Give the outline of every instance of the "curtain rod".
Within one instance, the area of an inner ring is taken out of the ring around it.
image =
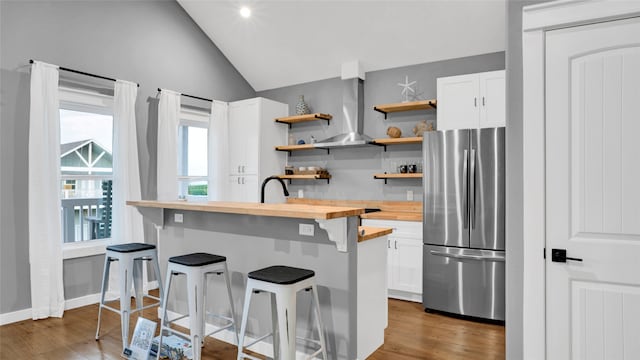
[[[105,80],[116,81],[116,79],[103,76],[85,72],[64,67],[58,66],[59,70],[75,73],[87,76],[92,77],[103,79]],[[28,63],[33,64],[34,60],[30,59]],[[137,83],[137,87],[141,87],[139,83]]]
[[[205,98],[181,93],[180,95],[183,96],[195,99],[200,100],[211,102],[213,102],[213,100]],[[158,92],[161,92],[162,90],[161,88],[157,88]]]

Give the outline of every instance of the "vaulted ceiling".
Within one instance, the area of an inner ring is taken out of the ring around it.
[[[499,0],[383,0],[372,1],[360,0],[346,1],[324,0],[177,0],[180,4],[252,86],[257,91],[297,84],[340,76],[342,63],[358,60],[365,72],[505,50],[505,0]],[[243,5],[251,8],[251,18],[241,18],[239,11]]]

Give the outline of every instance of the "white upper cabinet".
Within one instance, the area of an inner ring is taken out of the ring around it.
[[[263,179],[269,176],[281,174],[284,170],[286,154],[273,151],[275,146],[286,142],[286,129],[272,121],[276,118],[288,115],[288,105],[263,98],[255,98],[229,103],[228,114],[228,153],[229,167],[227,189],[222,200],[256,202],[260,202],[260,185]],[[284,202],[282,191],[271,190],[266,193],[265,202]]]
[[[505,70],[438,78],[437,81],[437,97],[438,101],[437,116],[437,130],[472,128],[500,127],[505,125]]]

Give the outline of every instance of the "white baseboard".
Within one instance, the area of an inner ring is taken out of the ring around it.
[[[100,293],[96,293],[76,298],[65,300],[65,310],[69,310],[98,303],[100,300]],[[8,313],[0,314],[0,326],[17,322],[30,319],[32,318],[32,311],[31,307],[26,309]],[[146,291],[158,288],[158,282],[156,281],[145,283],[144,287]]]
[[[70,299],[65,300],[65,310],[69,310],[98,303],[100,300],[100,292],[95,294],[87,295],[86,296]]]
[[[27,309],[20,310],[13,312],[0,314],[0,326],[17,322],[33,318],[32,317],[32,312],[31,307]]]
[[[393,290],[389,289],[388,292],[388,296],[389,298],[413,302],[422,303],[422,294],[420,294],[408,292],[397,290]]]

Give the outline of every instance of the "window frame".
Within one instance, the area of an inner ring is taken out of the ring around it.
[[[112,96],[75,88],[66,87],[61,85],[58,89],[59,99],[59,109],[87,112],[113,116],[114,100]],[[114,243],[113,238],[105,238],[69,243],[62,243],[63,260],[105,254],[106,252],[106,247]],[[89,179],[104,178],[104,176],[96,175],[73,175],[73,179]],[[61,181],[65,181],[67,177],[61,175]],[[112,172],[111,178],[113,181],[115,168]]]
[[[207,130],[207,136],[209,130],[210,114],[204,110],[198,110],[186,107],[181,107],[180,112],[180,116],[178,126],[177,156],[178,160],[178,172],[177,176],[178,182],[178,194],[188,201],[193,202],[204,202],[208,201],[209,181],[209,161],[207,161],[207,173],[202,176],[195,176],[181,175],[186,172],[185,167],[188,166],[188,141],[186,132],[180,130],[184,127],[192,127],[203,128]],[[189,183],[195,181],[205,181],[207,184],[207,195],[188,195],[187,190]],[[210,156],[209,151],[209,145],[207,142],[207,157]]]

